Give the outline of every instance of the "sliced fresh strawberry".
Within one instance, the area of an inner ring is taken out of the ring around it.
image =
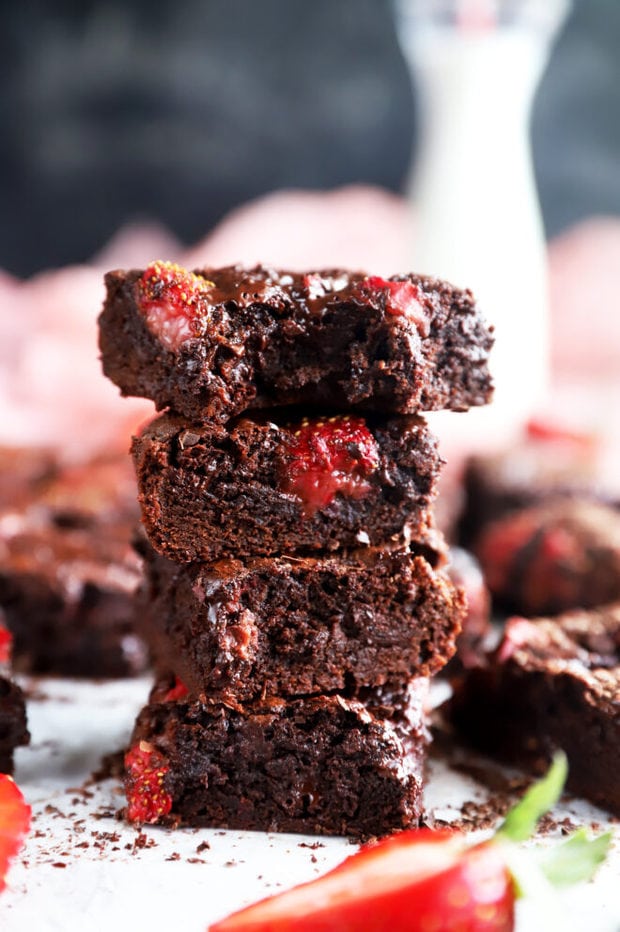
[[[143,273],[138,283],[138,304],[152,333],[158,337],[167,349],[175,351],[188,340],[197,335],[199,321],[208,311],[208,304],[203,299],[208,289],[214,284],[172,262],[157,261],[151,264]]]
[[[493,839],[473,846],[468,845],[465,837],[457,832],[409,831],[364,848],[321,878],[255,904],[210,926],[210,932],[429,932],[511,932],[514,928],[514,906],[519,887],[511,875],[508,865],[510,844],[529,837],[541,815],[559,799],[566,776],[566,757],[559,755],[545,778],[534,785],[508,816]],[[542,864],[542,869],[549,880],[568,875],[574,880],[588,879],[605,856],[610,842],[609,835],[590,841],[582,836],[559,845],[559,856]]]
[[[320,879],[259,903],[211,926],[211,932],[234,932],[239,929],[254,932],[293,932],[389,932],[432,929],[436,932],[450,932],[455,929],[471,932],[505,932],[513,928],[514,902],[511,878],[497,847],[486,844],[464,850],[464,840],[458,833],[424,830],[404,832],[373,846],[366,847]]]
[[[304,419],[298,427],[291,430],[286,449],[286,460],[283,466],[283,488],[298,495],[304,503],[307,512],[311,513],[329,504],[338,492],[352,498],[362,498],[371,488],[366,478],[379,466],[379,451],[374,437],[361,417],[340,416],[313,420]]]
[[[0,891],[6,887],[5,879],[8,868],[13,859],[21,849],[24,839],[30,828],[31,808],[25,801],[21,792],[11,777],[0,773]]]
[[[129,821],[140,823],[154,823],[169,813],[172,807],[172,798],[165,788],[164,780],[169,769],[165,758],[149,742],[141,741],[127,752],[125,756],[127,811]]]

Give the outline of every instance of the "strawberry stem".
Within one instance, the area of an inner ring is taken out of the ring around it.
[[[547,773],[543,778],[532,785],[523,797],[509,812],[496,833],[496,838],[519,842],[524,841],[531,837],[540,818],[556,804],[562,794],[568,771],[567,756],[562,752],[557,752]]]
[[[577,829],[567,840],[538,853],[536,861],[539,878],[541,873],[552,886],[561,887],[589,880],[606,857],[612,841],[612,833],[608,832],[592,839],[588,838],[585,828]],[[511,809],[495,836],[499,841],[524,842],[534,833],[538,820],[557,803],[562,793],[568,772],[567,758],[563,752],[557,752],[547,773],[542,779],[533,784],[521,800]],[[537,870],[525,870],[524,862],[518,863],[512,856],[508,855],[512,862],[510,868],[517,897],[525,895]]]

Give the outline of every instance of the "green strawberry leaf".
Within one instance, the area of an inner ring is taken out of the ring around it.
[[[500,839],[507,839],[514,842],[526,841],[533,834],[539,819],[555,805],[562,793],[567,776],[568,768],[566,755],[562,752],[557,752],[547,773],[543,778],[532,785],[523,797],[509,812],[495,835]]]
[[[589,880],[593,875],[598,867],[605,859],[612,843],[613,836],[611,832],[607,832],[592,839],[588,838],[586,830],[582,828],[573,832],[566,841],[551,848],[542,855],[540,865],[543,872],[551,884],[557,887],[567,886]]]

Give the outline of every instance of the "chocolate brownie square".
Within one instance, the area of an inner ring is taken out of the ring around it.
[[[126,758],[127,817],[134,822],[156,822],[237,829],[339,835],[362,837],[380,835],[418,825],[422,812],[422,784],[427,734],[423,707],[428,681],[414,681],[398,692],[386,688],[368,692],[362,700],[348,700],[336,695],[284,700],[269,698],[235,709],[178,696],[178,685],[166,678],[158,683],[149,703],[139,714]]]
[[[474,548],[496,605],[505,610],[529,616],[558,613],[580,607],[589,608],[620,599],[620,511],[588,499],[566,498],[511,513],[489,524],[480,535]]]
[[[595,435],[573,432],[538,421],[530,421],[523,436],[507,448],[494,453],[471,456],[466,463],[463,478],[464,502],[457,529],[457,540],[465,547],[471,547],[487,525],[511,512],[563,498],[579,497],[617,504],[608,481],[604,479],[600,445]]]
[[[538,771],[544,770],[554,750],[563,749],[569,761],[568,788],[620,816],[620,608],[620,603],[590,612],[573,612],[557,618],[532,620],[513,618],[507,624],[502,642],[483,667],[472,670],[457,684],[455,693],[447,708],[448,716],[460,735],[475,747],[509,762]]]
[[[224,421],[249,409],[296,404],[320,406],[344,413],[353,409],[406,413],[447,408],[461,411],[488,402],[493,389],[486,361],[493,341],[469,291],[462,291],[444,282],[416,275],[396,276],[388,280],[340,270],[301,273],[235,266],[190,272],[169,263],[156,262],[143,271],[113,271],[106,275],[107,296],[99,322],[103,371],[125,394],[152,398],[159,410],[168,407],[194,421]]]
[[[37,488],[27,502],[0,512],[0,603],[14,638],[14,660],[16,669],[25,672],[80,676],[114,677],[132,675],[145,669],[147,661],[146,647],[136,632],[134,594],[142,577],[141,564],[132,547],[131,538],[137,515],[135,482],[128,457],[63,468],[49,482]]]
[[[347,690],[355,695],[363,687],[380,685],[391,679],[405,682],[413,676],[427,676],[439,670],[453,655],[464,612],[463,597],[442,572],[433,568],[425,558],[408,549],[368,548],[335,556],[311,558],[282,557],[219,561],[210,565],[190,564],[179,568],[160,557],[149,565],[150,584],[142,629],[160,663],[177,674],[193,694],[234,706],[266,696],[289,697]]]
[[[59,465],[57,457],[48,448],[30,447],[0,446],[0,509],[17,507],[21,503],[27,503],[37,491],[45,487],[58,473]]]
[[[272,411],[269,416],[244,416],[225,425],[199,426],[172,415],[163,415],[147,426],[133,444],[143,522],[153,547],[176,562],[210,561],[239,554],[258,556],[293,553],[300,554],[418,539],[428,532],[430,509],[441,461],[435,441],[422,420],[413,416],[387,419],[356,416],[302,419],[298,412],[283,417]]]

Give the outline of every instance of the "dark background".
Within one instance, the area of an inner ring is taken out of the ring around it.
[[[170,227],[186,244],[195,241],[232,207],[262,193],[283,187],[328,188],[352,182],[370,182],[400,191],[410,161],[416,121],[408,74],[398,47],[388,0],[112,0],[108,2],[2,2],[0,186],[0,266],[22,275],[47,267],[87,259],[126,221],[154,217]],[[616,0],[577,0],[537,97],[533,126],[535,164],[548,234],[552,235],[581,218],[597,213],[620,214],[620,2]]]

